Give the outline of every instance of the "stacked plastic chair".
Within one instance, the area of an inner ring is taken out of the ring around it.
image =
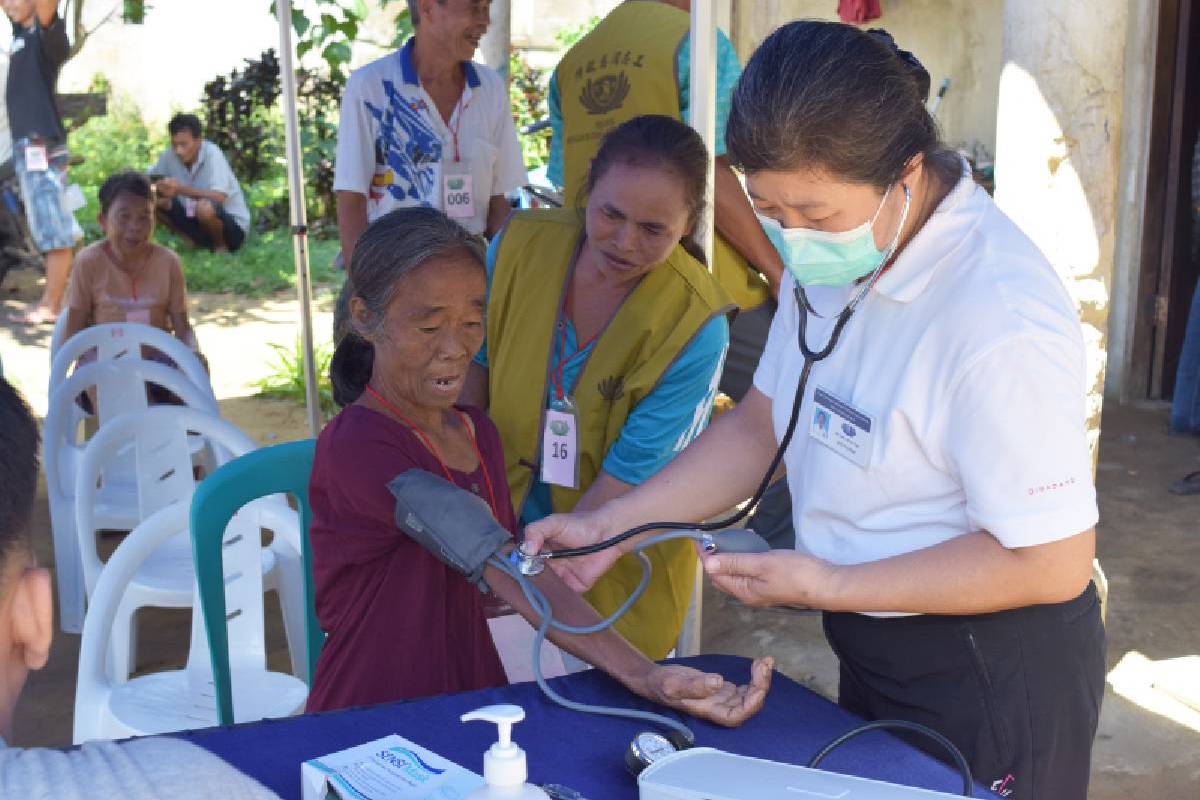
[[[194,612],[186,668],[130,677],[136,640],[133,617],[139,607],[197,607],[198,601],[188,513],[199,476],[255,449],[251,439],[222,419],[206,371],[191,351],[165,332],[142,324],[91,326],[65,342],[58,327],[53,341],[49,407],[44,432],[44,461],[49,491],[62,628],[83,633],[76,702],[75,740],[159,733],[214,724],[217,718],[208,637],[202,615]],[[306,591],[299,516],[280,496],[259,499],[239,511],[223,536],[224,588],[230,599],[229,640],[239,720],[295,713],[302,709],[307,693],[306,601],[311,606],[311,587]],[[278,590],[295,676],[267,671],[265,661],[263,592]],[[101,530],[130,531],[106,563],[100,563],[96,537]],[[176,403],[152,407],[147,394],[151,385],[173,394]],[[263,547],[264,531],[271,531],[271,544]],[[160,353],[176,365],[163,364]]]

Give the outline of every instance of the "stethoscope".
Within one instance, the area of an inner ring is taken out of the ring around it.
[[[551,627],[577,634],[595,633],[611,626],[639,599],[648,584],[652,564],[642,551],[660,542],[682,538],[693,538],[708,552],[765,552],[770,546],[753,531],[728,530],[749,516],[764,496],[794,437],[812,369],[833,354],[849,322],[893,257],[912,202],[908,187],[904,187],[906,201],[895,236],[881,262],[859,285],[853,297],[837,315],[827,342],[818,350],[808,343],[809,316],[823,317],[813,308],[801,283],[792,285],[798,312],[797,341],[803,360],[787,428],[751,500],[727,518],[706,523],[654,522],[643,524],[591,545],[529,554],[520,546],[506,558],[492,557],[488,563],[509,575],[516,582],[542,620],[536,631],[532,661],[535,678],[547,697],[566,708],[589,713],[638,719],[660,725],[666,732],[644,731],[637,734],[625,755],[626,765],[633,774],[671,753],[694,746],[694,734],[685,724],[675,719],[647,711],[582,704],[565,698],[546,683],[540,668],[540,648]],[[589,555],[649,531],[663,531],[636,544],[634,555],[642,562],[643,575],[636,588],[615,612],[594,626],[574,627],[554,620],[548,600],[528,578],[542,571],[547,559]],[[956,756],[964,775],[964,794],[970,795],[971,775],[960,755]],[[879,722],[862,728],[899,725],[912,728],[912,723]],[[858,729],[832,743],[829,748],[862,731]],[[938,734],[931,733],[957,754],[955,749]],[[814,767],[827,751],[823,751],[812,763]]]
[[[662,521],[643,524],[591,545],[527,554],[520,550],[521,568],[529,574],[539,572],[547,559],[575,557],[593,554],[648,531],[661,530],[717,531],[732,527],[748,517],[763,498],[794,437],[811,372],[816,364],[828,358],[835,350],[848,323],[893,258],[911,206],[911,193],[904,185],[905,203],[895,235],[879,265],[859,285],[854,295],[837,316],[826,345],[815,351],[807,340],[809,316],[823,317],[813,307],[802,285],[794,281],[793,290],[798,310],[797,340],[803,362],[786,430],[752,498],[737,511],[725,518],[705,523]]]

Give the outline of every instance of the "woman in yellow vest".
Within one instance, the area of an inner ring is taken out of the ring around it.
[[[708,419],[728,341],[729,298],[687,248],[703,207],[707,152],[694,130],[666,116],[641,116],[619,126],[606,135],[587,176],[587,209],[538,210],[516,213],[490,247],[487,338],[471,369],[462,400],[488,409],[501,434],[513,504],[525,525],[557,512],[595,508],[651,477],[702,431]],[[623,635],[650,658],[666,657],[678,638],[695,578],[695,554],[690,542],[668,542],[649,551],[654,573],[646,593],[616,626]],[[641,566],[631,557],[615,565],[585,596],[601,614],[610,614],[629,596],[641,577]]]

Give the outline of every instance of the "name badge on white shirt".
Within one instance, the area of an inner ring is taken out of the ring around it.
[[[874,428],[874,420],[869,414],[836,397],[819,386],[815,391],[813,415],[810,424],[809,436],[861,468],[867,468],[871,462]]]
[[[27,145],[25,148],[25,167],[28,172],[43,172],[49,169],[49,165],[47,151],[46,147],[42,145]]]
[[[472,177],[469,171],[469,162],[463,161],[456,162],[445,162],[443,170],[443,209],[448,217],[455,219],[471,218],[475,216],[475,200],[473,192]]]
[[[578,455],[577,414],[573,406],[567,402],[556,403],[546,410],[545,423],[542,440],[541,482],[572,489],[579,489],[578,474]]]

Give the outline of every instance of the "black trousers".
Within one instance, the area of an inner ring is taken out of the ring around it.
[[[180,198],[174,197],[168,211],[161,212],[176,231],[198,246],[213,249],[215,242],[196,216],[189,216]],[[236,252],[245,241],[245,232],[225,209],[222,204],[213,202],[217,217],[222,221],[224,243],[230,252]]]
[[[1105,679],[1105,638],[1095,586],[1091,585],[1072,601],[975,616],[925,616],[880,618],[848,613],[825,613],[824,633],[840,661],[839,705],[867,719],[902,719],[920,723],[945,735],[964,753],[977,781],[1014,800],[1086,800],[1092,743],[1096,732]],[[905,733],[901,738],[945,761],[949,757],[929,740]]]

